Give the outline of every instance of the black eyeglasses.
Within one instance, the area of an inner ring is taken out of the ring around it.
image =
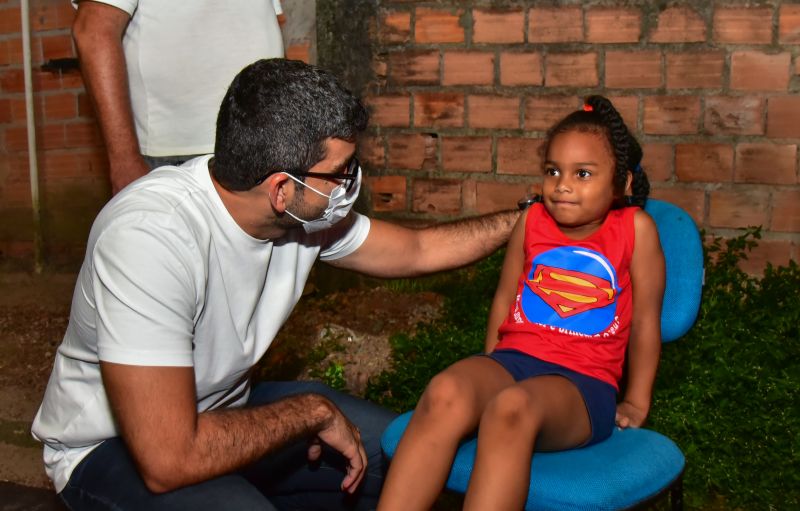
[[[329,180],[346,181],[346,190],[349,191],[355,182],[358,176],[357,172],[361,162],[354,155],[347,165],[347,169],[345,171],[337,173],[306,172],[294,171],[284,171],[296,177],[314,177]],[[260,184],[271,175],[281,171],[274,171],[267,174],[255,184]]]

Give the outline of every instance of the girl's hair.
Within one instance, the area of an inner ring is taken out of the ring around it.
[[[544,148],[545,156],[548,152],[551,142],[558,134],[575,131],[598,133],[606,139],[613,155],[616,167],[613,182],[615,190],[619,198],[612,207],[617,208],[629,205],[644,207],[650,188],[648,178],[641,166],[643,153],[640,145],[629,131],[618,112],[610,101],[602,96],[594,95],[586,98],[584,108],[568,115],[549,130]],[[628,171],[632,172],[631,197],[624,197]]]

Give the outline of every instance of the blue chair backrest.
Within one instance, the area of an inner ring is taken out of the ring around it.
[[[673,341],[685,334],[693,324],[698,314],[704,276],[702,243],[696,226],[692,218],[680,208],[669,203],[655,199],[648,199],[645,209],[655,221],[666,262],[666,285],[661,318],[661,333],[663,342]]]

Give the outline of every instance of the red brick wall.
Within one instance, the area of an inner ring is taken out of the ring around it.
[[[645,146],[646,165],[653,184],[653,196],[679,203],[710,233],[731,236],[752,223],[764,225],[765,237],[749,265],[758,270],[767,260],[780,264],[800,256],[800,194],[797,146],[800,139],[800,61],[800,5],[785,2],[747,8],[740,2],[690,2],[661,11],[656,6],[585,2],[546,8],[532,2],[505,3],[521,7],[498,10],[455,1],[424,2],[379,0],[379,15],[374,24],[372,66],[378,78],[365,100],[372,109],[373,128],[360,149],[370,174],[367,198],[376,216],[427,221],[465,216],[510,207],[526,190],[538,187],[538,148],[547,127],[580,104],[582,96],[599,91],[611,97]],[[52,59],[75,56],[68,30],[75,13],[67,0],[31,0],[34,96],[45,248],[49,263],[79,261],[92,219],[108,197],[107,164],[92,112],[78,72],[47,72],[40,67]],[[19,0],[0,0],[0,257],[29,258],[33,238],[24,101]],[[308,60],[311,50],[306,43],[287,48],[287,54]]]
[[[525,191],[540,186],[538,149],[549,125],[580,106],[582,96],[598,92],[612,99],[645,148],[645,165],[653,185],[652,196],[674,202],[686,209],[707,233],[734,236],[748,225],[763,225],[764,238],[746,266],[758,272],[768,260],[779,265],[800,257],[800,187],[798,183],[798,144],[800,140],[800,67],[800,5],[784,2],[749,7],[740,2],[689,2],[662,9],[654,3],[586,2],[544,7],[532,2],[505,3],[510,7],[496,8],[453,1],[425,2],[380,0],[373,39],[376,80],[366,98],[374,127],[360,149],[370,168],[369,200],[376,216],[424,220],[452,218],[512,207]]]

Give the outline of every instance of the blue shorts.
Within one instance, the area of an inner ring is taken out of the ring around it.
[[[521,352],[509,349],[495,351],[488,355],[484,355],[496,361],[508,371],[517,382],[536,376],[551,375],[558,375],[566,377],[576,386],[583,397],[589,417],[591,429],[591,436],[581,447],[587,446],[604,440],[610,436],[615,426],[616,402],[617,393],[615,388],[611,385],[595,378],[570,370],[560,365],[547,362]]]

